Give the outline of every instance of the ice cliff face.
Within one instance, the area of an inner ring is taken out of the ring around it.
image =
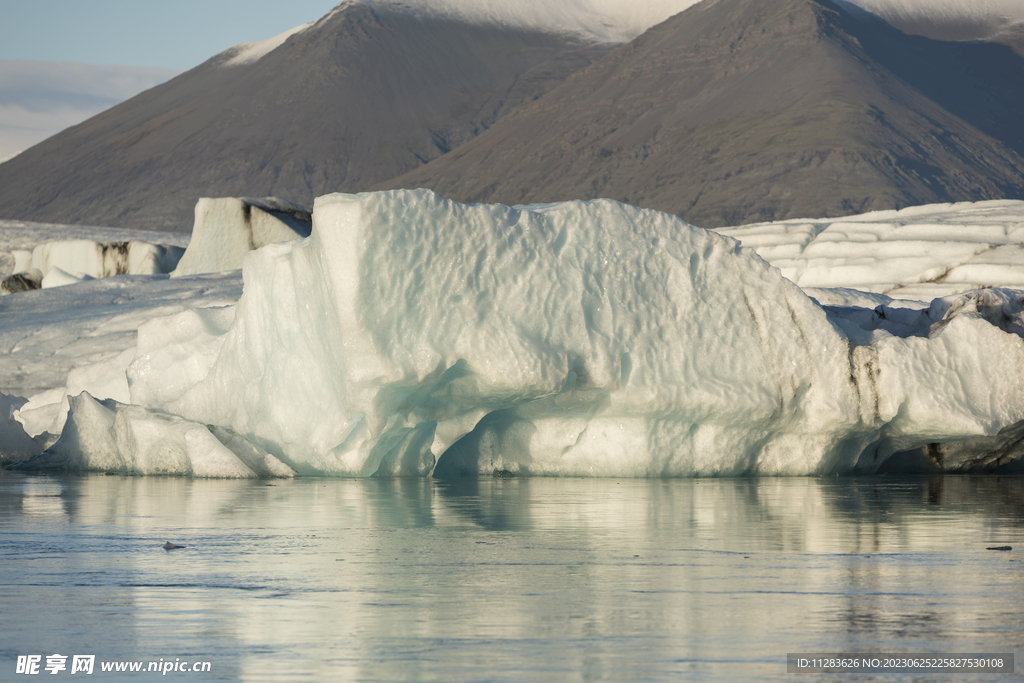
[[[143,324],[127,376],[132,406],[81,400],[72,406],[65,438],[30,465],[86,469],[92,442],[114,443],[125,471],[148,472],[154,460],[139,450],[162,424],[178,447],[179,474],[216,474],[204,454],[225,463],[229,439],[244,437],[254,448],[248,457],[269,472],[295,471],[352,476],[453,476],[497,473],[612,476],[833,473],[876,469],[894,456],[933,468],[992,467],[1018,458],[1014,428],[1024,419],[1024,381],[1004,369],[1024,362],[1020,293],[997,292],[938,301],[928,310],[823,308],[764,261],[732,239],[688,225],[672,216],[604,200],[524,207],[456,204],[427,191],[403,191],[318,198],[312,237],[255,250],[244,257],[244,295],[236,308],[189,311]],[[127,425],[143,425],[147,439],[129,438]],[[225,477],[243,471],[234,460]]]
[[[191,241],[172,273],[176,277],[211,272],[241,269],[243,256],[249,251],[269,244],[309,236],[311,227],[308,209],[289,201],[274,197],[256,198],[203,198],[197,201]]]

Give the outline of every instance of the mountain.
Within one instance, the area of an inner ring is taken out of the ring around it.
[[[0,166],[0,217],[41,221],[189,231],[196,199],[202,196],[279,196],[310,205],[316,195],[342,190],[359,190],[410,170],[460,145],[514,109],[543,95],[572,72],[609,51],[610,46],[563,33],[467,21],[456,16],[416,13],[372,3],[345,2],[319,21],[265,42],[240,45],[169,81],[58,134]]]
[[[71,125],[76,124],[118,103],[178,74],[180,70],[152,67],[117,66],[26,60],[0,60],[0,163]]]
[[[1024,10],[962,0],[741,0],[654,0],[641,6],[618,0],[347,0],[320,20],[265,41],[234,46],[206,63],[0,163],[0,218],[174,230],[190,230],[196,199],[203,196],[278,196],[309,205],[321,193],[425,185],[458,200],[514,203],[605,196],[672,212],[707,227],[800,216],[832,216],[925,203],[1024,196],[1024,129],[1017,122],[1024,100]]]
[[[459,201],[517,203],[608,197],[677,214],[691,222],[708,227],[805,216],[832,216],[936,202],[1024,197],[1024,131],[1018,121],[1024,106],[1024,60],[1007,46],[991,42],[947,42],[901,32],[863,11],[850,11],[827,0],[703,0],[571,76],[544,97],[517,110],[459,148],[411,172],[377,185],[377,189],[425,186]]]

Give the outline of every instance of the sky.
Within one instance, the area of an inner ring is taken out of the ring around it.
[[[0,0],[0,143],[0,162],[56,133],[199,64],[234,44],[268,39],[295,26],[319,19],[341,0],[177,0],[168,3],[143,0]]]
[[[171,3],[142,0],[0,0],[3,17],[0,27],[0,60],[38,60],[76,62],[92,64],[161,67],[182,70],[193,67],[234,44],[267,39],[295,26],[319,19],[341,0],[175,0]]]

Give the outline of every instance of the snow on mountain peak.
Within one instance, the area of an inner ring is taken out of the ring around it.
[[[1019,0],[854,0],[854,4],[882,16],[920,17],[933,19],[970,20],[1001,18],[1012,21],[1024,21],[1024,4]]]
[[[548,31],[575,33],[603,42],[627,42],[653,26],[696,4],[701,0],[650,0],[644,3],[629,2],[625,0],[348,0],[333,11],[339,11],[355,1],[376,8],[397,8],[419,12],[439,14],[476,22],[494,23]],[[937,24],[963,22],[995,28],[1002,24],[1024,21],[1024,3],[1019,0],[845,0],[842,4],[854,5],[895,23],[902,22],[912,26],[925,22]]]
[[[310,22],[295,27],[266,40],[242,43],[233,46],[221,53],[229,58],[221,65],[224,66],[240,66],[254,63],[267,54],[281,45],[291,36],[310,28],[314,22]]]
[[[612,0],[345,0],[318,21],[300,25],[266,40],[237,44],[222,53],[227,57],[224,67],[252,64],[281,45],[291,36],[306,30],[357,4],[380,10],[395,10],[443,16],[476,23],[495,24],[559,33],[576,34],[597,42],[622,43],[631,40],[653,26],[696,4],[701,0],[653,0],[643,3]],[[913,28],[923,23],[938,24],[963,22],[992,29],[1008,23],[1024,22],[1024,3],[1019,0],[841,0],[840,4],[856,6],[895,24]]]
[[[985,39],[995,35],[1008,26],[1024,22],[1024,3],[1019,0],[845,0],[848,2],[876,15],[902,31],[943,40],[962,40]]]
[[[601,42],[621,43],[630,40],[651,27],[697,3],[700,0],[650,0],[644,3],[633,3],[620,0],[489,0],[482,2],[474,0],[361,0],[364,4],[377,8],[401,9],[453,17],[473,22],[500,24],[560,33],[573,33]]]

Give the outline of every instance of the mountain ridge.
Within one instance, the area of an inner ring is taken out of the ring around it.
[[[610,49],[555,35],[376,11],[359,3],[332,11],[312,28],[294,33],[283,44],[250,63],[228,64],[239,52],[231,47],[198,67],[47,140],[0,166],[0,215],[47,222],[104,224],[113,226],[189,230],[195,200],[201,196],[280,195],[309,205],[317,194],[357,190],[409,170],[459,145],[511,110],[545,93],[567,74]]]
[[[0,166],[0,216],[29,220],[187,231],[200,196],[281,196],[307,205],[320,194],[424,185],[461,201],[533,202],[605,196],[670,212],[707,227],[803,216],[831,216],[924,203],[1024,196],[1024,130],[1016,123],[1024,104],[1024,60],[1011,30],[996,42],[951,43],[905,34],[844,0],[704,0],[617,48],[559,35],[380,8],[389,3],[344,2],[319,20],[263,41],[233,46],[180,76],[55,136]]]
[[[919,203],[1024,196],[1024,160],[1016,150],[1020,135],[1008,125],[1021,98],[1020,86],[982,132],[935,102],[943,92],[926,93],[894,74],[877,57],[889,44],[918,49],[916,66],[952,51],[1002,50],[1009,65],[986,82],[1024,73],[1024,62],[1002,46],[948,44],[902,33],[882,23],[858,20],[828,0],[718,0],[701,2],[570,77],[542,99],[523,107],[462,147],[407,174],[374,187],[426,186],[456,200],[517,204],[604,196],[677,214],[694,223],[710,227],[801,216],[831,216]],[[992,131],[1011,137],[1012,148],[992,137]],[[907,67],[903,76],[921,79]]]

